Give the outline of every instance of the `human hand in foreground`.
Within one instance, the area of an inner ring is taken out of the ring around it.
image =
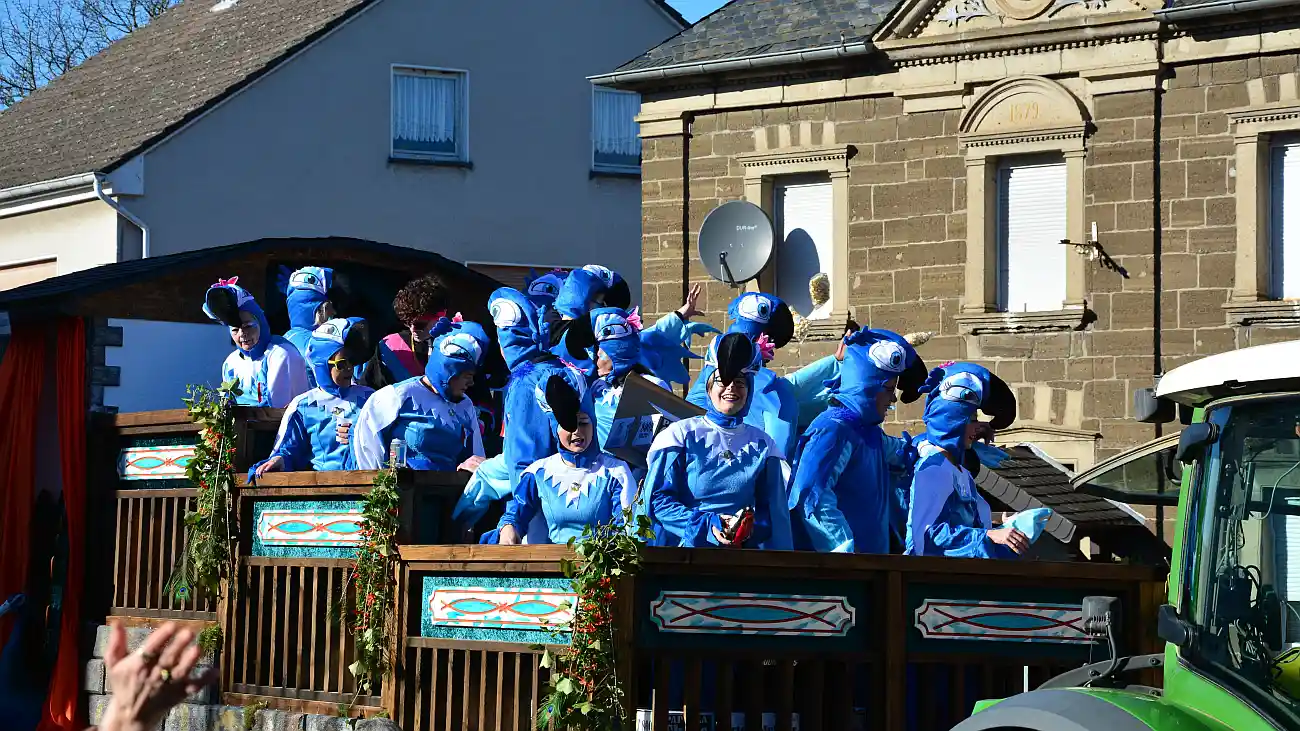
[[[190,676],[203,651],[193,643],[195,634],[175,623],[170,622],[157,628],[137,651],[128,654],[125,630],[119,623],[112,626],[105,662],[113,694],[98,731],[149,731],[157,727],[171,709],[190,695],[217,680],[216,670],[211,668],[195,676]]]
[[[468,458],[459,465],[457,469],[463,471],[474,473],[485,460],[483,457],[475,455]]]
[[[269,459],[256,468],[256,476],[260,477],[269,472],[282,471],[284,466],[284,462],[282,457],[277,455]]]
[[[997,544],[1006,546],[1019,556],[1028,550],[1030,543],[1027,537],[1018,530],[1010,526],[1006,526],[999,529],[989,530],[987,533],[988,539]]]
[[[508,524],[500,528],[498,539],[499,545],[520,545],[521,541],[520,537],[514,526]]]
[[[699,298],[702,292],[702,284],[697,283],[692,286],[687,295],[685,303],[676,311],[683,321],[688,321],[695,315],[701,314],[701,310],[698,309],[697,304]]]

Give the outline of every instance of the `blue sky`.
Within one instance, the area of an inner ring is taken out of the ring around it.
[[[667,0],[689,22],[693,23],[724,4],[727,0]]]

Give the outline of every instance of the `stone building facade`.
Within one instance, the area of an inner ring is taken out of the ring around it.
[[[934,332],[920,351],[928,363],[963,358],[988,365],[1017,390],[1020,421],[1003,439],[1034,442],[1076,470],[1159,435],[1161,428],[1132,421],[1131,393],[1178,364],[1225,350],[1297,336],[1300,308],[1274,287],[1273,253],[1296,234],[1281,235],[1274,211],[1284,193],[1279,170],[1269,171],[1273,145],[1300,128],[1300,13],[1235,6],[1232,14],[1181,0],[1169,8],[1139,0],[891,0],[870,4],[811,0],[778,4],[740,0],[599,81],[642,91],[644,308],[658,314],[677,308],[689,283],[706,282],[706,308],[719,326],[737,290],[710,278],[699,259],[697,233],[705,216],[720,203],[745,198],[774,214],[774,186],[788,175],[823,175],[830,189],[829,253],[820,267],[832,277],[831,316],[781,351],[775,366],[791,369],[832,351],[847,319],[900,332]],[[1033,155],[1050,155],[1062,168],[1064,228],[1069,244],[1059,265],[1060,307],[1009,312],[997,294],[1004,289],[1000,163]],[[916,428],[921,405],[900,406],[894,429]],[[780,273],[776,258],[749,288],[767,288]]]

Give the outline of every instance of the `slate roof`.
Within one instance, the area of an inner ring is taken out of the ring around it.
[[[616,72],[628,72],[692,62],[712,61],[828,46],[840,43],[842,33],[846,42],[860,41],[869,37],[902,0],[734,0],[677,35],[620,67]]]
[[[240,0],[226,11],[212,11],[218,0],[186,0],[0,114],[0,189],[95,171],[105,171],[261,75],[306,44],[376,0]]]

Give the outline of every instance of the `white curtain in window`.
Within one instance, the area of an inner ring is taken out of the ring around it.
[[[641,150],[638,125],[635,120],[640,108],[639,94],[596,88],[593,99],[593,142],[597,153],[634,156],[639,155]]]
[[[1067,237],[1067,179],[1065,163],[1032,163],[1003,165],[999,172],[999,281],[1002,307],[1007,312],[1034,312],[1059,310],[1063,306],[1066,290],[1067,247],[1059,243]]]
[[[791,179],[779,179],[774,191],[776,207],[776,225],[781,237],[777,252],[775,294],[803,316],[808,316],[813,309],[809,287],[809,280],[820,271],[831,275],[831,257],[833,246],[833,190],[830,180]],[[837,277],[831,276],[832,288]]]
[[[413,75],[398,72],[394,76],[394,138],[416,142],[445,142],[455,139],[461,92],[460,77],[451,75]]]
[[[1272,210],[1270,232],[1272,254],[1271,259],[1272,296],[1283,299],[1300,299],[1300,144],[1274,146],[1271,164],[1272,178]]]

